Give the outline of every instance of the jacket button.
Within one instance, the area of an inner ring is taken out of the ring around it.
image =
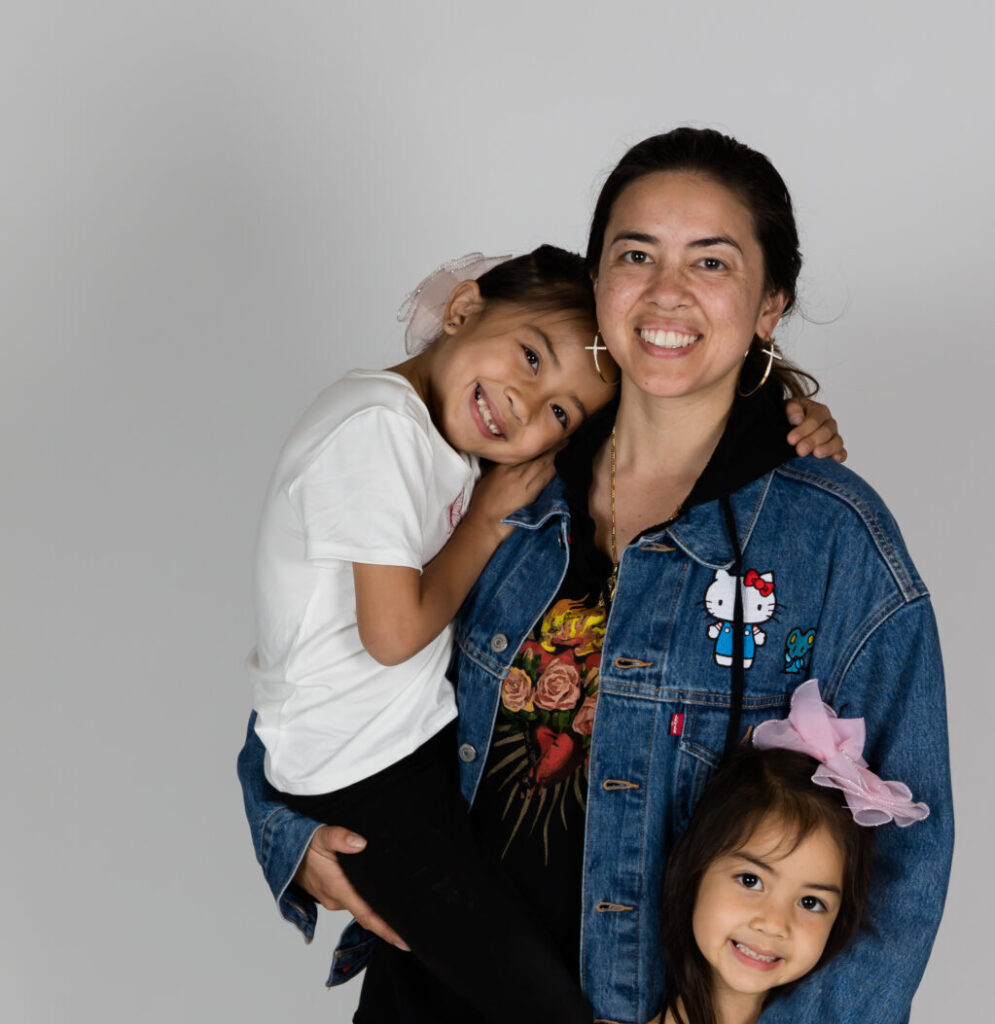
[[[497,653],[502,653],[508,648],[508,640],[507,636],[501,633],[497,633],[491,638],[490,645],[492,650]]]
[[[458,755],[461,761],[465,763],[473,762],[477,756],[476,748],[471,743],[464,743],[459,748]]]

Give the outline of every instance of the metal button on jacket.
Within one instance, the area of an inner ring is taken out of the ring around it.
[[[490,645],[493,651],[497,653],[504,652],[508,646],[508,640],[507,636],[501,633],[497,633],[491,638]]]
[[[468,763],[473,762],[477,756],[477,750],[471,743],[464,743],[459,748],[458,754],[461,761]]]

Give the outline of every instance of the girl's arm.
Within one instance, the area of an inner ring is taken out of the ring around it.
[[[438,555],[420,573],[410,567],[353,563],[358,626],[363,645],[370,655],[383,665],[396,665],[415,655],[451,622],[496,548],[513,529],[500,521],[521,506],[531,503],[554,475],[553,452],[516,466],[494,466],[478,483],[466,514]]]
[[[843,441],[838,432],[838,426],[827,406],[811,399],[793,399],[785,403],[785,414],[793,428],[787,435],[788,444],[795,446],[798,456],[813,454],[816,458],[831,457],[840,464],[846,460],[847,454]]]

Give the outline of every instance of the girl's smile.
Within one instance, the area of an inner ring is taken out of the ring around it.
[[[482,303],[475,282],[465,282],[454,291],[444,335],[425,354],[428,371],[424,397],[443,436],[456,449],[500,463],[523,463],[557,446],[610,398],[614,390],[599,378],[589,349],[595,327],[579,312],[538,309],[516,303]]]
[[[702,876],[691,924],[698,948],[710,966],[717,1004],[741,1008],[753,1003],[758,1014],[768,990],[801,978],[818,963],[839,910],[843,880],[843,853],[826,828],[819,827],[791,847],[793,841],[779,821],[767,820],[760,825],[743,847],[715,860]]]

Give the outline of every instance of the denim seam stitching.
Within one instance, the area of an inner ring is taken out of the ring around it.
[[[835,706],[840,691],[852,666],[872,637],[902,609],[909,608],[928,599],[926,594],[913,601],[901,601],[880,607],[875,615],[865,621],[865,629],[852,646],[849,657],[836,675],[832,676],[826,695],[830,702]]]
[[[722,709],[730,706],[731,699],[729,694],[716,693],[705,691],[653,687],[647,684],[625,683],[612,677],[600,676],[599,693],[612,694],[618,696],[652,700],[662,704],[681,704]],[[765,694],[744,697],[743,710],[755,710],[774,709],[787,706],[787,697],[782,694]]]
[[[521,646],[521,642],[516,648],[510,642],[506,650],[511,653],[508,662],[495,660],[479,648],[466,631],[459,629],[454,642],[475,663],[493,675],[503,677]],[[489,607],[501,601],[501,596],[512,583],[522,566],[533,560],[523,549],[522,556],[508,571],[503,581],[488,603]],[[562,570],[557,588],[553,592],[554,597],[562,582],[569,561],[569,557]],[[555,514],[555,510],[542,519],[544,524]],[[562,520],[569,528],[569,516],[563,515]],[[525,633],[522,642],[534,626],[534,622]],[[510,606],[514,607],[517,602],[510,602]],[[561,524],[560,535],[562,536],[563,524]],[[545,610],[545,605],[539,614]]]
[[[873,512],[856,494],[838,484],[803,470],[782,466],[775,471],[788,478],[817,488],[841,500],[856,512],[889,570],[905,601],[910,602],[923,595],[925,585],[911,575]]]

